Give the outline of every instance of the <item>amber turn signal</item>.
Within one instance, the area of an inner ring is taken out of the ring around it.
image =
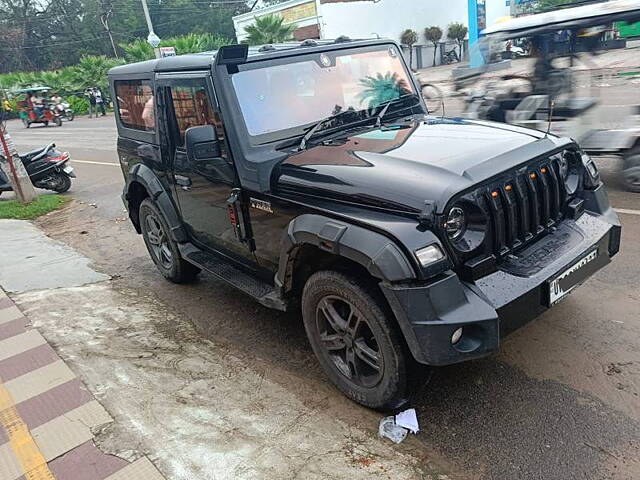
[[[532,172],[531,174],[530,172],[530,177],[531,179],[535,179],[537,176],[536,174]]]

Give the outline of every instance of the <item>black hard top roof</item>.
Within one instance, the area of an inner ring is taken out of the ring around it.
[[[336,40],[319,40],[283,43],[264,46],[249,46],[248,61],[282,57],[293,54],[319,52],[343,48],[349,48],[361,46],[395,43],[392,39],[375,39],[359,40],[340,39]],[[151,60],[119,66],[109,70],[109,76],[140,74],[155,72],[167,72],[209,69],[215,60],[216,51],[210,51]]]

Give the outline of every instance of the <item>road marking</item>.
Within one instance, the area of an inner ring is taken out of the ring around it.
[[[620,209],[616,208],[615,211],[619,213],[633,215],[640,215],[640,210],[626,209]]]
[[[19,461],[24,472],[24,477],[28,480],[56,480],[48,466],[45,458],[35,441],[28,428],[16,409],[14,400],[0,379],[0,424],[6,431],[10,439],[9,444],[15,456]]]
[[[78,163],[90,164],[101,165],[118,166],[119,168],[120,164],[119,163],[107,162],[103,162],[91,161],[81,160],[71,159],[71,162]]]

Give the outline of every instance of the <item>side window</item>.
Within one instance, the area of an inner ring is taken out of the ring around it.
[[[207,88],[204,79],[194,79],[192,80],[186,80],[176,83],[171,86],[171,95],[175,117],[175,124],[177,127],[176,138],[180,146],[184,146],[185,136],[186,129],[196,126],[205,125],[213,125],[216,129],[219,138],[222,130],[219,117],[212,107]]]
[[[133,129],[151,132],[155,130],[155,118],[153,89],[150,81],[146,80],[128,80],[124,81],[115,81],[114,85],[116,94],[117,108],[120,120],[125,127]]]

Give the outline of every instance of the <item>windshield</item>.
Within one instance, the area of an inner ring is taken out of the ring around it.
[[[383,46],[371,51],[329,52],[316,54],[290,63],[256,68],[248,64],[250,69],[238,72],[231,78],[249,134],[255,136],[307,126],[331,115],[347,110],[362,111],[416,91],[400,58],[400,53],[395,46]]]

